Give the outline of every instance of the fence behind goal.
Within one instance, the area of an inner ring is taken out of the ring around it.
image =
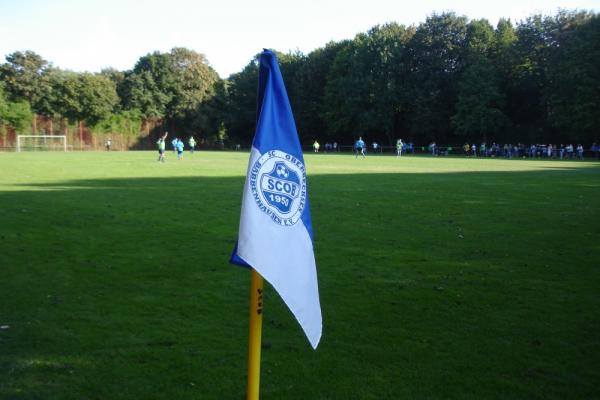
[[[16,148],[17,152],[26,151],[67,151],[67,140],[65,135],[17,135],[17,144]]]

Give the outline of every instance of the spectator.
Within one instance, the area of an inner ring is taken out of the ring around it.
[[[600,146],[595,142],[591,144],[591,149],[590,149],[595,159],[599,159]]]
[[[373,151],[374,154],[377,153],[379,146],[380,145],[376,142],[374,142],[372,143]]]
[[[572,144],[568,144],[566,147],[567,156],[569,159],[573,159],[574,153],[574,148]]]
[[[429,148],[430,151],[432,156],[435,156],[437,154],[436,149],[436,142],[434,141],[430,143]]]
[[[576,149],[577,151],[577,155],[580,160],[583,160],[584,158],[583,152],[584,152],[583,146],[580,144],[578,144]]]

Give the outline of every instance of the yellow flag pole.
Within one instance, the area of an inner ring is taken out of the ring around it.
[[[261,340],[262,330],[263,286],[263,279],[261,275],[253,269],[251,280],[250,302],[249,339],[248,364],[247,400],[259,400],[260,375]]]

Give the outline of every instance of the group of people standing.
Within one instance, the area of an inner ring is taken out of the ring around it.
[[[359,139],[355,142],[354,147],[355,158],[357,158],[359,154],[364,158],[366,158],[366,145],[361,136]],[[407,148],[407,144],[402,141],[402,139],[398,139],[396,143],[396,157],[401,157],[403,152],[405,152]],[[374,153],[381,152],[382,150],[381,146],[376,142],[372,143]]]
[[[519,143],[515,145],[511,144],[506,144],[502,145],[495,143],[488,147],[484,141],[478,148],[475,144],[469,145],[467,142],[463,147],[464,156],[481,157],[494,157],[517,158],[553,158],[562,160],[565,159],[584,159],[584,148],[580,143],[576,147],[572,144],[562,145],[550,144],[532,144],[529,146]]]
[[[468,157],[494,157],[517,158],[551,158],[563,160],[564,159],[584,159],[584,147],[580,144],[575,146],[572,144],[562,145],[550,144],[532,144],[529,146],[519,143],[515,145],[511,144],[507,144],[501,145],[497,143],[493,143],[489,146],[484,142],[479,145],[466,143],[462,147],[445,147],[439,148],[434,140],[427,147],[423,146],[421,149],[423,152],[428,151],[433,156],[442,155],[457,154],[452,151],[462,150],[464,155]],[[401,139],[397,139],[396,144],[396,157],[400,157],[405,153],[414,153],[414,147],[413,143],[406,143]],[[356,159],[359,155],[366,159],[367,145],[361,136],[354,142],[353,149]],[[589,150],[596,159],[600,159],[600,146],[594,142]],[[325,143],[325,151],[340,151],[337,142]],[[376,153],[384,150],[377,142],[373,142],[373,152]],[[315,153],[319,152],[321,146],[316,139],[313,144],[313,149]]]
[[[360,155],[364,158],[366,158],[367,146],[364,140],[360,136],[353,146],[353,151],[355,154],[355,159]],[[396,151],[397,157],[401,157],[402,152],[406,151],[407,144],[402,141],[402,139],[398,139],[396,146]],[[325,143],[325,152],[331,151],[336,152],[340,150],[336,141],[332,143]],[[377,142],[373,142],[373,149],[374,153],[381,152],[381,146]],[[314,152],[318,153],[320,149],[319,141],[315,140],[312,147]]]
[[[157,143],[159,156],[158,161],[163,163],[165,160],[164,155],[166,147],[166,139],[168,135],[167,131],[163,136],[158,139]],[[174,138],[171,142],[173,148],[173,152],[176,153],[179,160],[183,158],[184,145],[183,141],[179,138]],[[192,155],[195,149],[196,143],[195,139],[191,135],[188,141],[190,152]]]
[[[333,143],[329,142],[325,143],[325,152],[329,152],[331,151],[335,152],[339,151],[337,142],[333,142]],[[313,144],[313,149],[315,153],[318,153],[320,148],[320,144],[316,139]]]

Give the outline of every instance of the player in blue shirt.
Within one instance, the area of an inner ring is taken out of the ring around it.
[[[362,139],[362,137],[358,137],[360,138],[355,142],[354,148],[355,152],[355,158],[357,158],[359,153],[364,157],[362,158],[366,158],[365,153],[365,143]]]
[[[184,143],[180,140],[182,139],[177,139],[176,147],[177,149],[177,155],[179,160],[181,160],[183,156]]]

